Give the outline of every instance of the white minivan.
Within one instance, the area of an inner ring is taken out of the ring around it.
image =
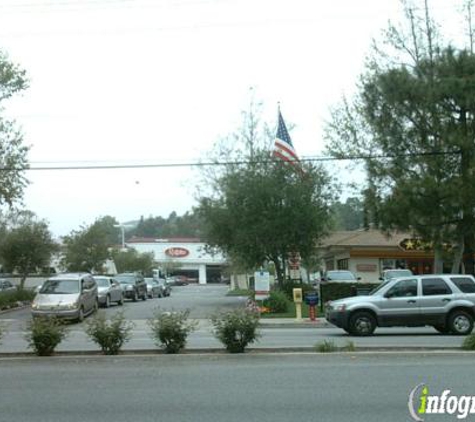
[[[84,317],[95,312],[98,308],[98,291],[97,284],[92,275],[85,273],[67,273],[52,277],[45,281],[39,290],[32,303],[31,310],[33,317],[46,316],[56,316],[60,318],[82,321]]]

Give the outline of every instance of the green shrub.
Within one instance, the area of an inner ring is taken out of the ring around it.
[[[214,335],[226,348],[230,353],[243,353],[248,344],[250,344],[257,340],[260,336],[257,330],[259,326],[259,313],[251,310],[238,308],[236,310],[214,314],[211,318],[212,323],[214,327]]]
[[[347,340],[345,344],[346,345],[341,348],[342,351],[351,352],[352,352],[356,351],[356,347],[353,341],[349,340]]]
[[[131,339],[131,332],[134,326],[133,322],[126,321],[123,312],[118,312],[109,320],[106,319],[105,313],[99,312],[86,322],[85,332],[94,342],[100,346],[102,352],[106,355],[114,355],[118,354],[123,345]]]
[[[469,350],[475,350],[475,334],[473,333],[467,336],[466,336],[462,344],[462,349]]]
[[[283,313],[287,312],[290,304],[290,301],[287,296],[283,291],[275,290],[270,292],[269,298],[263,301],[263,306],[269,308],[270,313]]]
[[[0,322],[0,343],[1,345],[1,341],[6,331],[6,325],[2,322]]]
[[[372,290],[380,285],[380,283],[345,283],[329,282],[327,283],[322,283],[320,286],[320,303],[323,304],[329,301],[357,295],[359,293],[368,293]]]
[[[33,349],[34,353],[39,356],[51,356],[53,353],[56,347],[67,335],[66,327],[63,322],[53,317],[34,317],[27,324],[25,338],[27,340],[29,348]]]
[[[27,303],[32,301],[35,295],[35,291],[28,289],[22,289],[24,290],[16,289],[18,290],[5,291],[0,293],[0,310],[12,308],[22,305],[22,303],[27,302]]]
[[[293,289],[296,288],[301,288],[302,290],[303,296],[304,298],[306,294],[310,292],[314,292],[316,291],[314,287],[312,285],[305,283],[298,282],[286,281],[280,290],[284,292],[287,296],[289,300],[293,301]]]
[[[160,312],[158,309],[154,314],[152,318],[148,320],[148,324],[151,329],[152,337],[157,345],[165,350],[166,353],[179,353],[185,346],[188,335],[196,328],[196,323],[188,322],[189,310],[178,312]]]
[[[335,341],[329,340],[325,340],[321,342],[316,344],[316,348],[318,352],[323,353],[327,353],[334,352],[338,351],[338,348],[334,342]]]

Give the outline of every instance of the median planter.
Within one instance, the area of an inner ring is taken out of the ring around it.
[[[246,347],[258,339],[260,335],[257,331],[259,326],[259,313],[248,309],[238,309],[228,312],[220,313],[213,315],[211,319],[214,327],[214,334],[217,339],[222,342],[228,352],[233,353],[243,353]]]
[[[151,335],[157,345],[163,349],[166,353],[173,354],[178,353],[185,348],[188,335],[195,330],[197,323],[188,321],[189,310],[178,312],[163,312],[156,310],[152,318],[148,320],[148,324],[151,329]]]
[[[131,336],[131,332],[134,326],[133,322],[126,321],[123,312],[118,312],[109,320],[106,319],[105,313],[100,312],[87,321],[85,331],[92,341],[99,345],[103,354],[108,355],[117,355],[124,344],[130,340]]]
[[[51,356],[54,352],[55,348],[66,338],[67,334],[66,328],[62,322],[56,318],[52,317],[37,317],[31,319],[27,324],[25,338],[28,343],[28,347],[32,349],[35,354],[39,356]]]

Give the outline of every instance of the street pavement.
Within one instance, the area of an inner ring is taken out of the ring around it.
[[[473,381],[473,355],[454,354],[430,355],[422,354],[294,354],[280,355],[264,353],[237,355],[154,355],[32,358],[0,358],[0,372],[3,380],[0,397],[0,421],[43,422],[82,422],[86,421],[119,422],[139,421],[144,422],[284,422],[293,421],[352,422],[393,422],[412,421],[408,404],[411,391],[421,383],[426,384],[431,394],[440,394],[446,389],[450,389],[452,395],[475,396],[475,387]],[[457,421],[457,414],[423,415],[425,421]],[[418,406],[420,397],[415,397],[413,406]],[[473,413],[465,420],[473,420]]]

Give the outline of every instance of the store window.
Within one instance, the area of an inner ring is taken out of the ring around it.
[[[337,261],[337,269],[340,270],[348,270],[349,268],[349,259],[341,259]]]
[[[330,271],[335,269],[334,266],[334,261],[332,260],[326,260],[325,263],[325,267],[327,271]]]

